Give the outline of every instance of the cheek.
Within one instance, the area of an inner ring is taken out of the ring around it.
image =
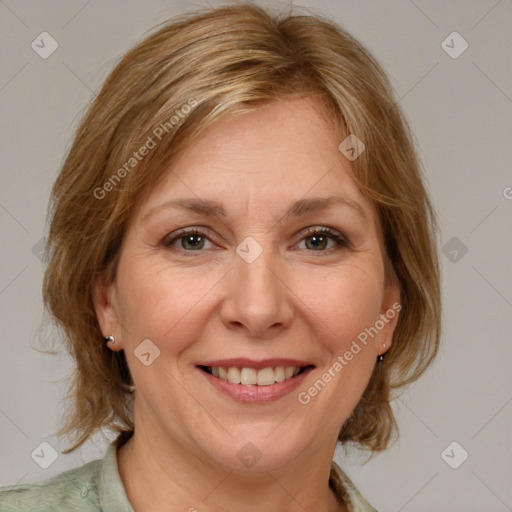
[[[173,339],[173,348],[177,350],[181,348],[180,340],[186,345],[186,340],[193,339],[193,334],[200,326],[201,313],[208,302],[208,295],[212,293],[215,283],[219,281],[221,275],[214,272],[205,273],[204,271],[187,269],[180,270],[175,268],[171,270],[162,260],[153,263],[148,259],[141,264],[137,264],[136,260],[120,267],[120,275],[119,284],[121,303],[119,310],[121,324],[125,327],[132,344],[141,339],[150,338],[158,345],[162,345],[169,340]]]
[[[378,272],[369,272],[359,266],[348,266],[337,272],[331,271],[320,279],[311,279],[304,281],[299,295],[311,313],[312,320],[319,330],[324,331],[324,335],[320,338],[330,349],[332,353],[343,353],[364,329],[374,324],[379,315],[382,296],[382,288]]]
[[[361,267],[351,266],[316,282],[322,284],[321,293],[309,287],[303,287],[303,301],[311,311],[310,316],[317,346],[321,348],[324,355],[320,370],[315,377],[299,390],[298,400],[303,406],[313,408],[318,415],[323,415],[323,424],[326,430],[339,429],[358,403],[368,383],[375,365],[375,352],[371,346],[376,341],[368,337],[365,344],[357,338],[379,318],[382,287],[378,273],[368,272]]]

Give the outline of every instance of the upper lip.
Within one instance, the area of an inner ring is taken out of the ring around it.
[[[217,367],[224,367],[253,368],[258,370],[269,367],[275,368],[278,367],[291,367],[295,366],[300,367],[313,366],[311,362],[296,359],[284,358],[275,358],[259,360],[255,360],[247,358],[229,358],[231,359],[212,360],[199,363],[198,366]]]

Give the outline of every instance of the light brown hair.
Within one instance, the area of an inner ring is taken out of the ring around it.
[[[65,453],[75,450],[99,429],[107,428],[119,433],[133,431],[133,395],[128,391],[132,380],[123,351],[113,352],[105,347],[92,300],[92,286],[98,276],[113,280],[124,234],[134,209],[162,178],[177,155],[192,144],[204,130],[226,115],[242,114],[264,104],[298,95],[320,101],[326,114],[340,133],[357,135],[367,148],[352,164],[355,181],[377,210],[386,257],[386,278],[398,280],[402,306],[392,344],[383,361],[377,364],[362,398],[340,431],[339,442],[353,442],[373,451],[386,449],[397,426],[390,404],[393,391],[418,378],[430,364],[437,351],[440,334],[440,289],[436,237],[437,225],[408,125],[398,106],[385,73],[368,51],[342,28],[319,15],[275,14],[251,4],[239,4],[183,14],[158,28],[124,56],[106,80],[80,124],[71,147],[51,192],[48,262],[43,284],[44,304],[63,331],[65,343],[77,366],[69,390],[70,407],[58,435],[67,435],[76,441]],[[141,159],[132,160],[143,145],[152,146],[150,139],[156,143]]]

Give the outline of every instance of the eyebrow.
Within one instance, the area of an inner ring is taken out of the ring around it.
[[[288,209],[282,218],[285,219],[304,216],[308,214],[327,210],[337,205],[342,205],[350,207],[360,214],[367,221],[367,216],[362,206],[357,202],[349,198],[337,196],[325,197],[305,198],[295,201]],[[167,201],[154,207],[147,212],[142,219],[142,223],[158,212],[165,209],[174,208],[192,211],[210,217],[214,216],[225,219],[227,215],[223,205],[217,201],[198,198],[181,198]]]

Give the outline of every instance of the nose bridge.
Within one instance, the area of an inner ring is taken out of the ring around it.
[[[237,248],[233,264],[234,266],[230,281],[229,290],[224,309],[224,321],[238,325],[243,324],[252,336],[263,336],[271,328],[288,325],[292,316],[287,289],[279,277],[278,267],[279,263],[272,247],[262,245],[251,237],[247,237]]]
[[[275,285],[274,281],[276,278],[275,272],[271,271],[272,266],[276,265],[276,258],[274,257],[273,250],[268,243],[265,248],[257,242],[252,237],[248,237],[248,239],[240,244],[237,249],[238,258],[235,260],[236,272],[241,279],[245,282],[248,287],[247,291],[256,292],[262,292],[267,293],[271,298],[275,295],[270,288]]]

